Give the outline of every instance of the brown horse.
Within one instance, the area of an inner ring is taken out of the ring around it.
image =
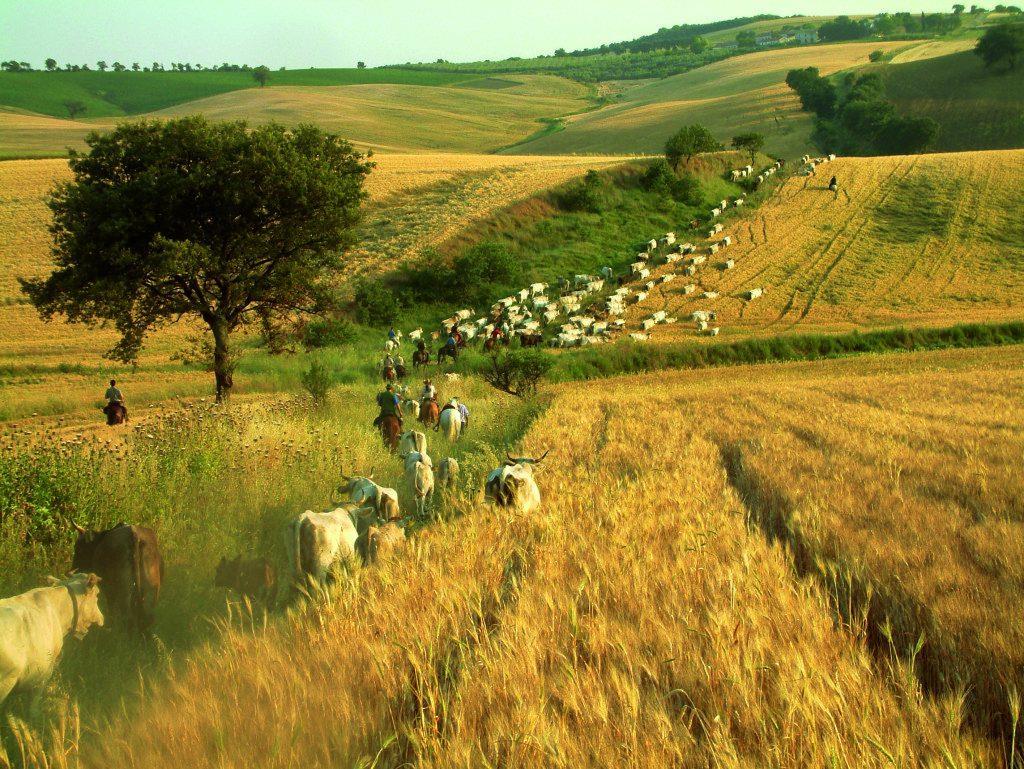
[[[424,348],[416,350],[413,354],[413,358],[412,358],[414,366],[418,368],[429,365],[430,359],[430,352]]]
[[[108,426],[118,425],[128,421],[128,413],[124,404],[115,401],[111,401],[102,410],[106,417]]]
[[[394,382],[396,379],[396,372],[394,368],[390,366],[386,366],[383,370],[383,380],[386,382]]]
[[[420,405],[419,419],[422,424],[428,427],[437,424],[439,417],[439,407],[436,400],[432,399],[428,401],[424,399]]]
[[[387,415],[382,417],[379,423],[379,428],[384,445],[392,452],[396,451],[398,446],[401,429],[401,424],[396,416],[392,415]]]

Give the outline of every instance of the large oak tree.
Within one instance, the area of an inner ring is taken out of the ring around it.
[[[46,320],[57,314],[85,324],[113,323],[121,338],[107,356],[125,362],[134,362],[149,331],[187,316],[198,317],[209,327],[213,342],[213,366],[218,400],[225,397],[233,384],[228,336],[241,326],[257,321],[270,328],[299,313],[317,311],[326,295],[324,283],[341,269],[343,252],[352,244],[364,193],[363,182],[373,165],[347,142],[310,125],[290,130],[273,124],[250,129],[244,122],[211,123],[198,116],[173,121],[124,123],[106,135],[90,134],[87,153],[71,153],[72,180],[58,186],[50,198],[56,270],[46,279],[22,280],[23,289]]]

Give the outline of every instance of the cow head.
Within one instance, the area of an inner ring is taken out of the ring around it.
[[[240,556],[230,560],[223,556],[217,566],[214,579],[214,587],[233,588],[237,587],[241,558]]]
[[[523,457],[512,457],[510,454],[506,453],[506,458],[505,465],[508,466],[520,465],[527,466],[537,466],[542,462],[549,452],[548,448],[539,458]]]
[[[72,521],[72,526],[77,533],[72,560],[72,568],[76,571],[87,571],[94,568],[95,552],[107,532],[86,529]]]
[[[83,639],[91,626],[96,625],[102,627],[104,623],[104,618],[99,606],[99,585],[101,578],[92,573],[77,572],[73,573],[63,580],[52,577],[47,578],[50,585],[63,587],[70,593],[75,607],[73,618],[73,625],[68,631],[78,639]]]

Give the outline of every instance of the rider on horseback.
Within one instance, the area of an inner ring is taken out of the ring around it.
[[[125,404],[123,395],[116,385],[116,381],[112,379],[109,382],[109,386],[105,393],[104,397],[108,404],[101,410],[108,418],[108,424],[113,424],[115,419],[114,412],[120,410],[123,414],[124,419],[127,420],[128,413]]]
[[[424,380],[424,386],[422,390],[420,398],[421,402],[428,402],[432,400],[436,400],[437,395],[437,391],[431,380],[429,378]]]
[[[396,418],[401,426],[403,422],[403,416],[401,406],[400,398],[394,391],[394,384],[388,383],[384,391],[378,394],[377,399],[377,404],[380,412],[373,422],[373,427],[379,427],[383,419],[388,416],[392,416]]]

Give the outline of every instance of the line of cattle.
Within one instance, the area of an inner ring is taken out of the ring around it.
[[[0,704],[13,692],[27,692],[35,710],[58,661],[68,635],[82,639],[93,625],[103,626],[106,619],[126,632],[145,633],[152,627],[164,581],[164,564],[155,530],[148,527],[121,523],[107,530],[89,530],[73,523],[76,535],[70,574],[64,579],[48,578],[49,584],[0,601]],[[376,484],[372,470],[367,476],[343,476],[339,492],[349,500],[326,512],[307,511],[286,523],[284,540],[288,567],[287,599],[311,583],[324,584],[357,560],[370,565],[405,544],[407,519],[402,516],[397,490]],[[436,477],[424,433],[411,430],[401,434],[398,453],[404,464],[406,482],[415,498],[416,514],[421,519],[432,512],[435,483],[442,488],[453,487],[459,471],[458,461],[450,456],[438,463]],[[540,507],[541,497],[533,471],[548,452],[538,458],[509,456],[485,478],[485,499],[495,505],[530,515]],[[269,608],[278,592],[275,570],[266,558],[221,558],[213,584],[237,591],[251,601]]]
[[[678,243],[674,231],[646,243],[625,275],[616,276],[611,266],[604,266],[598,275],[581,274],[560,281],[558,297],[548,296],[548,283],[535,283],[493,304],[488,315],[474,318],[474,309],[464,309],[441,321],[440,329],[429,334],[433,340],[446,339],[454,330],[459,347],[477,338],[484,338],[484,349],[490,349],[499,342],[492,336],[496,328],[507,343],[517,337],[523,347],[542,345],[544,331],[561,318],[566,318],[549,340],[549,346],[563,348],[601,344],[626,331],[626,305],[642,303],[656,287],[674,281],[678,275],[669,273],[652,280],[651,269],[659,264],[671,264],[685,260],[681,276],[692,277],[709,258],[733,244],[729,235],[710,244],[704,254],[692,243]],[[628,335],[636,341],[646,341],[656,325],[674,323],[679,320],[660,310],[640,322],[640,329]],[[696,310],[689,317],[699,331],[716,337],[721,329],[712,325],[718,314],[709,310]],[[739,197],[731,201],[723,199],[710,211],[709,219],[713,222],[729,208],[745,206],[745,198]],[[605,296],[604,304],[596,307],[592,301],[587,315],[582,313],[583,304],[614,282],[619,287]],[[783,168],[784,161],[779,160],[755,177],[756,187]],[[407,334],[408,341],[419,347],[425,340],[425,330],[418,328]],[[730,172],[735,182],[754,174],[750,165]],[[824,158],[803,157],[805,168],[834,159],[834,154]],[[744,298],[752,300],[763,295],[763,287],[745,291]],[[721,233],[724,227],[716,221],[706,235],[711,239]],[[397,338],[386,345],[388,351],[397,350],[404,335],[398,331]],[[680,291],[684,296],[697,293],[696,284],[686,284]],[[719,265],[722,270],[734,269],[736,261],[727,258]],[[716,292],[704,291],[700,298],[711,300],[719,298]],[[430,360],[427,354],[421,357],[414,356],[414,363],[421,366]],[[442,348],[437,356],[439,364],[450,352]]]

